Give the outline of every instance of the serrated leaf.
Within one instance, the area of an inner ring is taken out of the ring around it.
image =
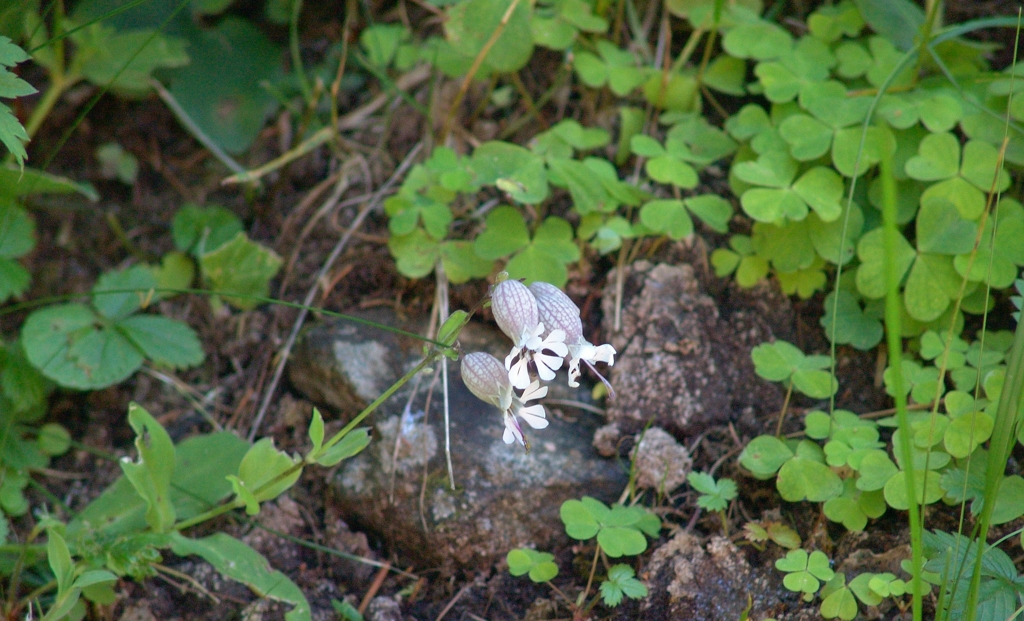
[[[228,302],[242,310],[252,309],[262,302],[251,298],[234,297],[230,294],[242,294],[265,297],[269,294],[269,282],[277,274],[282,262],[279,256],[272,250],[258,243],[252,241],[243,233],[238,233],[231,240],[212,252],[208,252],[199,259],[201,272],[204,280],[209,287],[225,297]]]
[[[179,250],[199,257],[208,252],[216,250],[243,231],[243,225],[239,217],[231,211],[223,207],[215,205],[201,207],[187,202],[182,208],[177,211],[172,222],[171,231],[175,245]]]

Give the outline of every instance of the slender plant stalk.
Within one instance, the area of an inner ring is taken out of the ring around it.
[[[911,442],[912,432],[908,418],[904,378],[902,371],[902,332],[900,307],[902,301],[899,295],[900,275],[897,269],[896,254],[897,240],[899,233],[896,220],[897,212],[896,182],[893,173],[892,155],[885,151],[881,160],[881,173],[883,205],[883,241],[886,289],[885,308],[886,337],[890,356],[890,367],[893,372],[893,392],[897,411],[896,416],[900,432],[900,447],[908,506],[912,552],[913,621],[922,621],[922,584],[921,575],[923,566],[922,531],[921,513],[918,504],[916,473]]]

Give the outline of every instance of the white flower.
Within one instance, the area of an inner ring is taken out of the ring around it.
[[[563,332],[569,358],[569,386],[579,387],[580,361],[589,366],[614,395],[610,385],[604,377],[594,369],[593,363],[604,362],[610,366],[614,364],[615,349],[609,344],[595,346],[584,338],[579,309],[565,293],[553,285],[542,282],[535,282],[529,286],[538,306],[538,320],[550,330]]]
[[[548,331],[538,318],[538,304],[531,290],[517,280],[505,280],[494,286],[491,293],[492,303],[491,307],[496,321],[503,332],[513,340],[513,348],[504,360],[512,386],[521,390],[530,386],[529,363],[534,361],[540,380],[549,381],[555,377],[555,371],[561,368],[564,357],[568,354],[564,331],[557,329]]]
[[[538,381],[531,382],[518,397],[512,389],[506,369],[499,360],[486,353],[470,353],[463,358],[461,366],[463,382],[472,393],[482,400],[498,407],[502,412],[504,427],[503,440],[507,445],[517,441],[529,451],[529,443],[525,436],[519,423],[520,418],[534,429],[541,429],[549,426],[544,408],[541,404],[527,405],[527,402],[542,398],[547,395],[548,387],[542,387]]]

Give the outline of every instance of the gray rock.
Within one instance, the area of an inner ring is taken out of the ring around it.
[[[506,445],[501,439],[503,428],[500,411],[474,397],[459,380],[457,363],[449,363],[449,380],[451,448],[456,491],[449,489],[444,450],[443,401],[440,381],[433,392],[427,423],[402,414],[412,389],[411,382],[368,420],[374,425],[373,440],[364,452],[342,464],[333,482],[339,514],[353,526],[383,539],[393,549],[422,566],[439,567],[445,574],[458,570],[489,570],[512,548],[531,545],[544,550],[569,543],[558,514],[562,501],[587,494],[605,501],[614,501],[628,481],[620,463],[601,458],[589,442],[600,420],[591,414],[581,414],[571,423],[548,408],[549,427],[542,430],[526,429],[533,446],[528,455],[520,445]],[[459,338],[465,352],[487,351],[504,356],[511,344],[496,328],[471,323]],[[331,352],[345,349],[345,339],[364,344],[369,342],[359,325],[354,330],[316,329],[318,334],[330,334],[342,344],[321,343],[306,352]],[[295,359],[302,369],[323,365],[313,376],[319,378],[344,371],[329,354],[325,362]],[[398,376],[417,362],[421,344],[399,353],[404,359],[393,374]],[[411,412],[422,410],[433,373],[424,373]],[[587,390],[569,393],[558,390],[558,397],[589,401]],[[345,378],[330,378],[331,385],[345,385]],[[291,371],[295,386],[309,385],[304,381],[295,381],[295,370]],[[564,385],[567,380],[562,373],[554,382]],[[315,401],[319,392],[306,393]]]
[[[614,270],[609,276],[602,302],[604,334],[619,353],[610,378],[617,395],[608,401],[608,421],[617,424],[623,434],[635,434],[650,420],[677,436],[697,434],[708,427],[746,418],[753,425],[756,416],[776,411],[781,403],[781,390],[756,377],[749,354],[753,347],[770,339],[772,333],[766,321],[756,311],[739,309],[723,320],[713,299],[702,292],[690,265],[654,265],[643,260],[625,268],[620,330],[614,330],[616,276]]]
[[[692,467],[692,460],[688,450],[661,428],[651,427],[644,432],[642,438],[632,452],[633,466],[636,473],[636,483],[638,487],[655,490],[662,495],[672,492],[684,482]]]
[[[755,568],[750,565],[742,551],[723,537],[714,537],[704,546],[697,537],[683,530],[655,551],[643,576],[650,594],[641,605],[641,619],[686,619],[690,621],[718,621],[724,619],[740,619],[749,605],[749,618],[755,620],[773,617],[791,619],[790,610],[800,608],[798,595],[786,590],[781,583],[781,573],[768,566]]]
[[[361,411],[399,378],[404,360],[399,339],[393,332],[350,321],[332,321],[315,324],[303,331],[294,349],[287,368],[292,385],[315,403],[328,406],[347,419]],[[361,318],[380,323],[388,322],[390,315],[382,310],[359,314]]]

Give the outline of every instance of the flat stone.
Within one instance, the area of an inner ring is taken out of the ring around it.
[[[703,292],[690,265],[652,264],[643,260],[625,268],[620,330],[614,328],[616,273],[610,273],[602,301],[604,335],[619,353],[610,378],[617,395],[608,401],[608,422],[615,423],[622,434],[634,434],[651,420],[677,437],[696,435],[711,426],[740,421],[744,416],[756,432],[756,418],[777,410],[781,403],[781,390],[756,376],[750,354],[752,347],[771,339],[772,333],[767,323],[756,310],[737,309],[723,319],[714,300]]]
[[[629,481],[619,462],[602,458],[590,444],[600,417],[567,409],[576,420],[562,419],[548,407],[549,428],[539,430],[525,429],[533,447],[528,454],[520,445],[506,445],[502,440],[503,425],[500,411],[474,397],[459,380],[458,363],[449,362],[449,400],[452,461],[456,490],[450,489],[446,466],[441,381],[434,389],[426,422],[418,414],[423,408],[433,373],[424,373],[408,415],[402,417],[414,382],[410,382],[367,420],[374,427],[371,445],[359,455],[342,463],[333,481],[338,513],[352,526],[384,540],[391,549],[422,566],[439,567],[445,575],[458,570],[487,570],[502,560],[509,550],[526,545],[549,550],[570,543],[559,517],[561,502],[587,494],[607,502],[614,501]],[[323,355],[327,361],[299,360],[300,350],[293,361],[304,369],[320,365],[319,378],[345,372],[347,366],[334,364],[334,351],[345,351],[347,339],[365,345],[368,341],[361,325],[355,329],[314,328],[316,333],[342,342],[321,343],[302,352]],[[473,322],[459,338],[464,352],[487,351],[504,356],[511,344],[496,328]],[[398,377],[418,362],[421,347],[394,347],[388,355],[399,354],[403,361],[383,377]],[[568,391],[564,372],[551,385],[559,397],[589,402],[587,389]],[[323,390],[305,393],[315,403],[326,394]],[[330,385],[346,385],[347,378],[329,378]],[[308,386],[307,382],[293,381],[294,386]]]

